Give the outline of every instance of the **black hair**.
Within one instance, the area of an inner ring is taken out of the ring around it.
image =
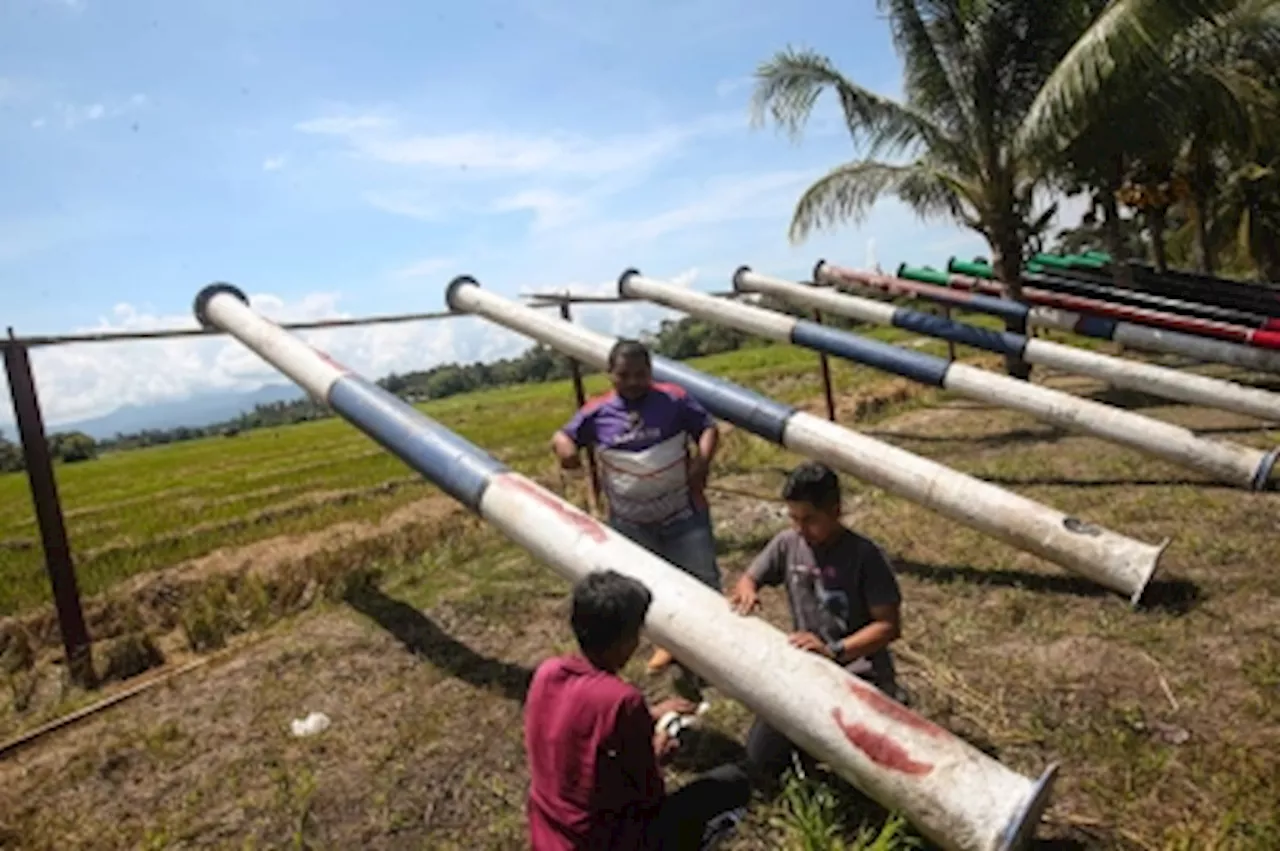
[[[643,583],[612,570],[592,571],[577,583],[573,589],[571,623],[580,648],[587,654],[606,651],[623,640],[638,635],[652,601],[652,594]]]
[[[840,501],[840,486],[836,473],[830,468],[818,462],[806,462],[792,469],[784,486],[782,494],[785,501],[808,503],[820,509],[826,509],[838,505]]]
[[[643,359],[646,365],[652,366],[649,349],[642,343],[636,340],[626,339],[621,339],[610,348],[607,361],[608,368],[611,372],[620,360],[635,358]]]

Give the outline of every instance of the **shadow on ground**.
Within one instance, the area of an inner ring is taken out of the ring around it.
[[[972,585],[1016,588],[1039,593],[1061,594],[1087,598],[1115,596],[1115,592],[1087,579],[1069,574],[1042,574],[1019,570],[988,570],[966,565],[936,565],[895,558],[894,565],[896,572],[927,582],[937,584],[963,583]],[[1177,579],[1157,579],[1148,585],[1141,601],[1141,608],[1183,615],[1204,601],[1205,597],[1199,586],[1190,581]]]
[[[1178,403],[1167,398],[1131,389],[1110,387],[1106,389],[1084,395],[1083,398],[1120,408],[1128,410],[1168,407]]]
[[[986,448],[997,448],[1022,444],[1048,444],[1071,436],[1070,432],[1056,428],[1016,429],[996,434],[974,435],[959,433],[947,435],[926,435],[886,430],[869,430],[862,433],[877,439],[911,441],[926,443],[952,443],[979,446]]]
[[[1188,486],[1203,489],[1215,489],[1238,491],[1239,487],[1206,479],[1180,478],[1149,479],[1125,478],[1079,479],[1052,476],[1042,477],[983,476],[983,481],[1004,487],[1031,486],[1056,486],[1085,489],[1090,488],[1131,487],[1169,487]]]
[[[405,602],[392,598],[374,586],[362,586],[349,592],[344,599],[348,604],[377,623],[403,644],[405,648],[443,671],[476,687],[496,693],[512,701],[523,702],[533,675],[530,669],[498,660],[481,654],[449,635],[423,613]]]

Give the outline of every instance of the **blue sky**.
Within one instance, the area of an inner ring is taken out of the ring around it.
[[[819,257],[864,266],[870,245],[886,270],[903,260],[935,262],[984,250],[976,236],[947,226],[924,227],[895,202],[880,204],[866,223],[792,247],[785,236],[792,206],[805,185],[828,168],[855,155],[828,102],[801,144],[747,123],[752,71],[787,44],[821,49],[858,82],[891,95],[899,90],[900,66],[873,2],[730,3],[726,0],[632,3],[567,0],[476,0],[463,4],[320,0],[153,2],[149,0],[6,0],[0,12],[0,241],[0,323],[29,334],[190,323],[191,298],[207,281],[229,280],[254,295],[266,311],[285,318],[441,309],[444,284],[463,271],[505,295],[554,285],[604,293],[627,266],[708,289],[720,288],[742,262],[775,274],[804,276]],[[204,342],[39,350],[35,359],[47,420],[57,422],[213,388],[250,388],[275,377],[232,344]],[[526,342],[469,321],[323,335],[312,338],[370,373],[511,353]],[[659,313],[600,308],[583,319],[602,330],[633,331]]]

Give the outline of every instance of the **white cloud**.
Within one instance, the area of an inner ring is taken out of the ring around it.
[[[246,347],[226,336],[115,343],[83,343],[33,349],[32,358],[44,417],[49,428],[105,414],[124,405],[143,405],[186,398],[195,393],[211,391],[250,392],[265,385],[289,381]],[[472,317],[445,320],[297,332],[303,339],[369,378],[378,378],[392,371],[423,369],[442,362],[484,360],[513,355],[530,345],[529,341]],[[314,293],[292,301],[265,293],[250,296],[255,309],[277,321],[301,321],[350,317],[340,306],[341,296],[334,293]],[[76,331],[104,332],[196,327],[192,315],[163,315],[132,304],[120,304],[96,325]],[[0,428],[12,434],[11,418],[6,404],[0,408]],[[0,393],[7,400],[8,388],[0,374]]]
[[[587,198],[580,196],[574,196],[548,189],[533,189],[523,191],[501,198],[494,203],[493,209],[498,212],[519,211],[527,210],[534,213],[533,230],[539,231],[562,226],[569,223],[588,206]]]
[[[772,218],[789,212],[799,195],[818,175],[813,171],[785,170],[771,173],[724,175],[701,187],[696,199],[657,214],[623,224],[621,237],[640,242],[654,241],[671,233],[696,227],[764,217]]]
[[[308,120],[295,125],[295,129],[304,133],[339,136],[349,136],[368,131],[388,128],[394,125],[391,119],[382,116],[370,115],[360,116],[339,116]]]
[[[385,212],[410,218],[429,221],[442,218],[444,213],[439,204],[433,201],[423,200],[423,193],[399,191],[395,192],[366,192],[363,199],[373,207]]]
[[[0,103],[13,103],[28,102],[38,95],[43,87],[38,83],[28,78],[9,76],[0,76]]]
[[[34,129],[41,129],[46,126],[47,122],[44,117],[40,117],[31,121],[31,127]]]
[[[70,103],[57,103],[54,110],[61,116],[63,125],[67,129],[73,129],[83,124],[110,118],[118,118],[146,107],[150,101],[146,95],[138,93],[132,95],[126,99],[116,101],[96,102],[86,105],[81,105]],[[38,120],[43,122],[43,118]]]
[[[391,273],[391,277],[398,279],[410,279],[428,277],[443,273],[458,265],[457,260],[450,257],[439,257],[422,260],[396,270]]]
[[[753,81],[751,77],[738,77],[720,81],[716,86],[715,91],[718,98],[725,98],[742,91],[752,85]]]
[[[590,178],[639,169],[670,156],[692,138],[743,125],[741,116],[711,115],[687,125],[660,127],[650,131],[597,139],[569,132],[531,133],[502,133],[479,131],[437,134],[406,133],[400,122],[381,114],[327,116],[294,125],[302,133],[335,137],[345,142],[348,152],[364,159],[385,164],[485,176],[539,175]]]
[[[262,162],[262,170],[268,172],[283,169],[287,162],[286,157],[282,156],[268,158]]]

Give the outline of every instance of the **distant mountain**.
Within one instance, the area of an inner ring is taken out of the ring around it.
[[[302,398],[305,394],[292,384],[266,385],[254,392],[203,393],[182,400],[143,406],[127,405],[103,416],[76,422],[46,423],[46,430],[51,433],[58,431],[81,431],[96,439],[110,438],[118,433],[127,434],[136,433],[146,429],[170,429],[180,427],[199,427],[228,420],[253,409],[256,405],[291,401]],[[7,436],[16,432],[10,424],[0,425]]]

